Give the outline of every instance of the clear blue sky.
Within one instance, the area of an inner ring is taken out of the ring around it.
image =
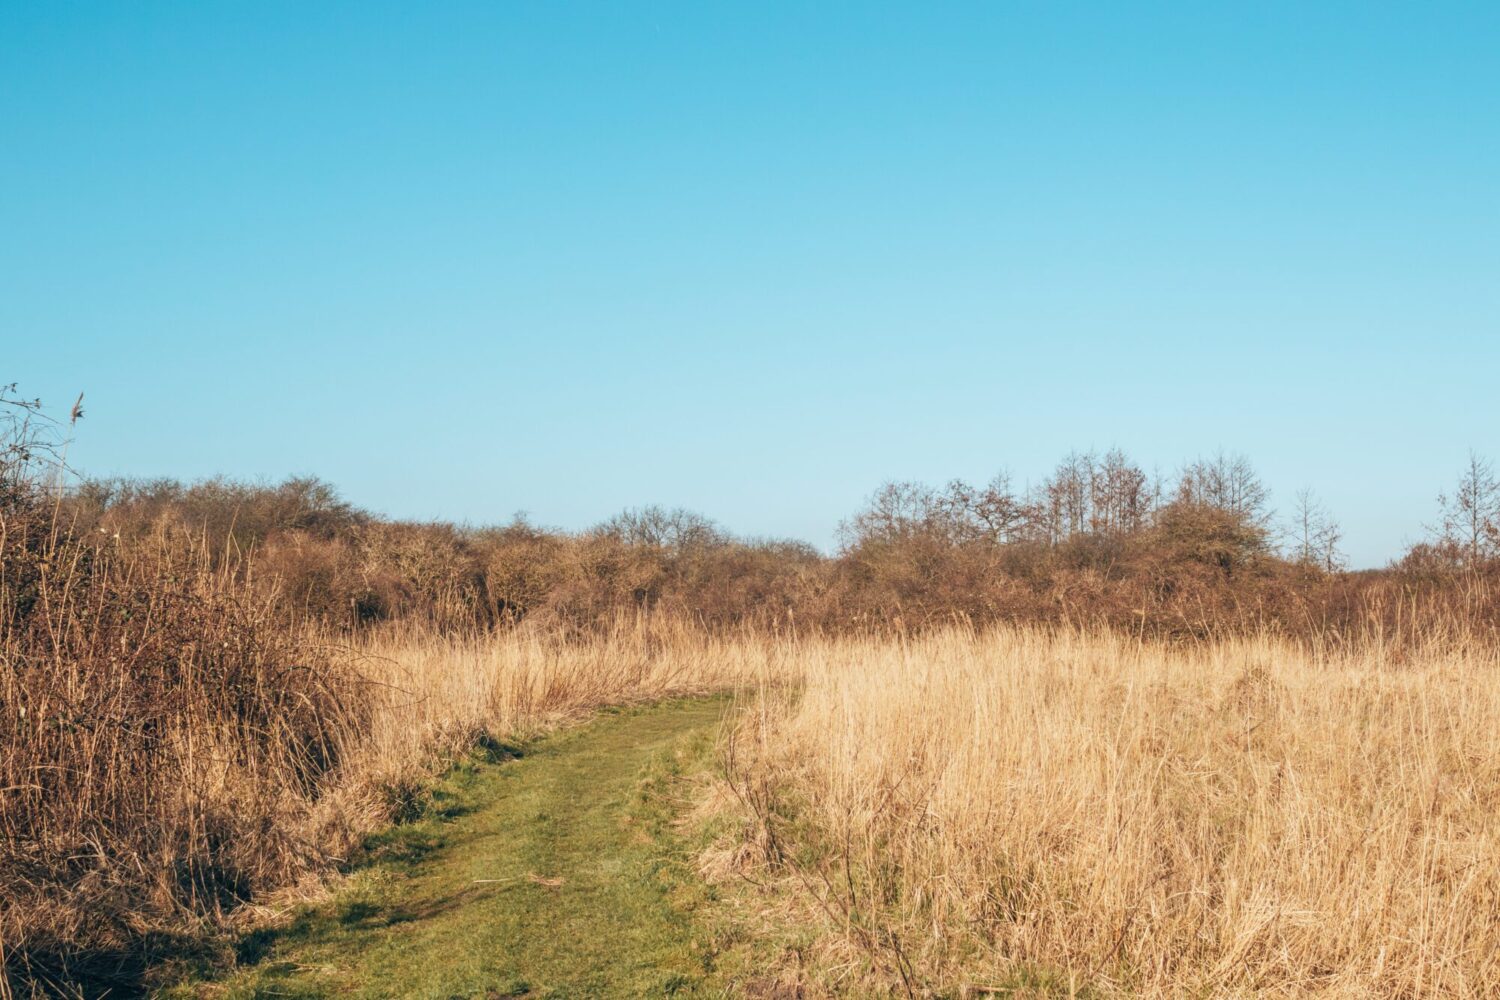
[[[0,6],[0,373],[64,409],[80,388],[89,394],[73,460],[91,473],[328,477],[356,501],[395,515],[497,521],[525,509],[542,523],[579,528],[628,505],[657,502],[697,508],[739,532],[830,541],[836,524],[885,478],[1039,478],[1069,448],[1121,446],[1150,468],[1223,448],[1252,457],[1286,508],[1298,486],[1313,486],[1342,520],[1355,565],[1379,564],[1417,536],[1470,448],[1500,456],[1500,4],[756,4],[376,3],[9,3]]]

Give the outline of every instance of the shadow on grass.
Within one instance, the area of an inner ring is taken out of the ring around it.
[[[164,968],[169,964],[174,968],[173,977],[194,973],[201,974],[223,966],[230,956],[223,941],[182,934],[148,933],[125,949],[91,951],[38,949],[6,953],[2,975],[11,995],[18,997],[53,997],[77,1000],[133,1000],[154,995]]]
[[[256,968],[268,981],[252,986],[252,997],[309,998],[326,995],[320,987],[293,979],[300,970],[296,963],[275,961],[279,945],[319,944],[350,935],[432,917],[464,904],[467,895],[416,908],[396,904],[393,886],[399,875],[417,868],[450,845],[446,827],[481,807],[468,792],[481,767],[518,759],[528,752],[525,747],[485,736],[424,798],[419,808],[398,811],[400,822],[365,838],[345,872],[351,876],[351,887],[326,903],[303,910],[285,924],[254,929],[238,936],[147,933],[124,949],[104,951],[52,950],[6,951],[0,973],[0,996],[63,998],[67,1000],[129,1000],[173,993],[171,987],[211,979],[235,968]],[[508,985],[488,992],[495,997],[522,996],[529,991],[522,983],[516,992]],[[194,885],[203,897],[226,895],[207,891],[216,887]],[[234,907],[236,899],[222,898],[225,909]]]
[[[482,804],[471,790],[483,767],[520,759],[528,752],[527,748],[486,736],[479,740],[464,759],[454,765],[430,791],[422,807],[395,824],[366,837],[346,870],[351,882],[328,902],[302,910],[286,924],[258,928],[241,935],[233,945],[233,967],[243,970],[254,969],[270,980],[265,996],[320,997],[317,987],[291,981],[300,968],[295,963],[275,961],[278,951],[337,942],[352,935],[436,917],[467,904],[468,891],[417,906],[399,902],[401,880],[452,846],[447,827],[452,823],[477,811]],[[518,993],[490,991],[495,996],[526,995],[524,984]],[[262,994],[262,986],[256,986],[256,997]]]

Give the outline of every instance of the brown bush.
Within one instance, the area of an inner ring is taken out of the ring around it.
[[[34,469],[12,466],[0,494],[0,932],[5,978],[16,990],[131,979],[152,936],[218,917],[267,888],[284,885],[325,862],[324,850],[343,846],[317,826],[316,805],[327,780],[337,771],[346,735],[360,726],[366,700],[352,673],[302,637],[273,599],[246,587],[232,567],[211,566],[197,547],[167,533],[133,546],[96,533],[82,538],[68,525]]]

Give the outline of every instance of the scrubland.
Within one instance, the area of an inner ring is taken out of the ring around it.
[[[180,947],[173,937],[254,912],[253,906],[333,874],[366,832],[422,812],[424,792],[445,761],[493,734],[522,738],[608,705],[720,690],[739,691],[739,719],[724,736],[723,762],[735,835],[704,854],[704,871],[786,916],[816,927],[826,943],[806,986],[852,995],[1010,988],[1101,995],[1490,995],[1500,980],[1500,832],[1500,661],[1492,644],[1455,638],[1327,648],[1268,635],[1171,643],[1106,631],[1043,626],[947,627],[905,636],[724,632],[642,617],[585,635],[522,628],[463,637],[402,625],[347,638],[272,630],[256,640],[170,636],[173,608],[147,601],[143,636],[107,634],[93,660],[77,651],[44,664],[45,680],[7,660],[3,896],[0,912],[16,985],[58,987]],[[182,644],[170,677],[126,643],[119,658],[103,652],[120,638]],[[201,614],[209,590],[176,613]]]
[[[1150,480],[1120,454],[1072,456],[1038,488],[889,485],[848,522],[834,556],[792,542],[737,540],[698,516],[648,507],[581,532],[400,523],[363,512],[314,479],[273,485],[69,480],[56,439],[37,432],[35,405],[0,394],[0,997],[139,991],[165,956],[223,961],[229,930],[336,880],[371,830],[422,814],[434,778],[475,743],[535,735],[609,705],[732,690],[740,713],[723,738],[722,780],[704,795],[730,831],[703,856],[703,871],[823,942],[786,972],[809,991],[954,995],[1004,989],[1095,995],[1473,996],[1500,993],[1500,851],[1493,817],[1500,802],[1500,488],[1487,463],[1472,459],[1433,536],[1382,572],[1342,571],[1336,525],[1305,495],[1293,526],[1275,529],[1265,490],[1242,459],[1197,461],[1173,485]]]

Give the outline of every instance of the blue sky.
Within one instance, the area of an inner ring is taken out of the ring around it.
[[[1418,536],[1470,448],[1500,456],[1500,5],[1424,4],[383,4],[0,3],[0,377],[65,408],[80,388],[89,396],[72,459],[95,474],[325,476],[356,501],[394,515],[496,522],[524,509],[541,523],[580,528],[628,505],[657,502],[698,508],[736,531],[831,542],[836,524],[884,479],[1039,478],[1069,449],[1122,447],[1150,469],[1222,448],[1250,455],[1286,509],[1296,488],[1311,485],[1340,518],[1355,565],[1380,564]]]

